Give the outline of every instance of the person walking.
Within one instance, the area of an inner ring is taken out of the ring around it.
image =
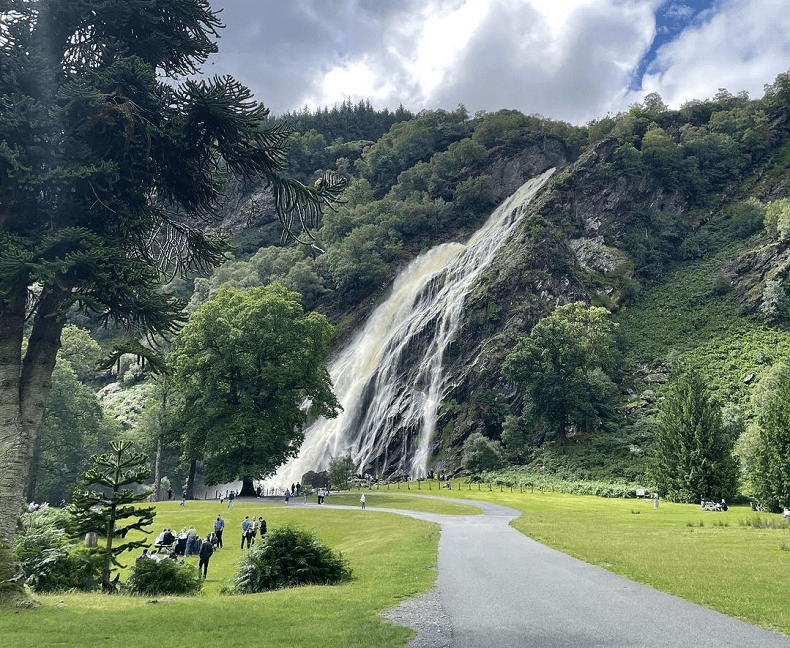
[[[364,493],[362,493],[360,500],[361,509],[364,510],[365,510],[366,502],[366,497]]]
[[[185,488],[182,492],[180,504],[180,506],[184,506],[187,498],[187,492]]]
[[[222,538],[225,525],[225,520],[218,515],[216,520],[214,524],[214,531],[216,535],[217,539],[217,544],[218,548],[223,548]]]
[[[204,579],[207,577],[207,571],[210,558],[213,554],[214,549],[209,537],[208,534],[202,543],[199,550],[199,561],[198,570],[200,574],[202,568],[202,575]]]

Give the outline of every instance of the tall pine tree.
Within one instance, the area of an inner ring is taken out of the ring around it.
[[[755,402],[760,430],[759,439],[755,456],[755,469],[753,473],[753,480],[758,494],[770,509],[777,511],[783,508],[790,508],[790,367],[784,364],[777,364],[760,381],[760,389],[756,395]]]
[[[738,476],[736,459],[733,454],[734,441],[725,431],[720,407],[710,396],[703,377],[696,370],[687,370],[676,376],[659,414],[649,474],[655,483],[655,489],[661,496],[673,501],[684,502],[694,502],[703,499],[727,499],[736,493]]]

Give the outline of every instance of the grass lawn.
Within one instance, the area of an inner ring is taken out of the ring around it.
[[[376,612],[429,587],[435,578],[438,527],[409,518],[359,509],[359,492],[331,496],[326,503],[349,505],[349,510],[239,502],[231,510],[211,502],[159,503],[155,531],[166,525],[177,529],[192,524],[205,536],[219,512],[226,520],[225,547],[212,557],[203,594],[193,597],[162,597],[155,603],[143,597],[68,594],[40,597],[44,605],[31,611],[0,610],[0,635],[3,647],[62,646],[74,647],[114,645],[141,648],[202,643],[220,647],[238,645],[240,638],[273,647],[392,647],[405,645],[411,631],[382,622]],[[444,503],[421,495],[491,501],[523,512],[513,526],[538,541],[629,578],[742,619],[790,635],[790,599],[785,592],[790,576],[790,529],[762,527],[754,521],[781,523],[780,515],[758,514],[739,506],[724,512],[702,512],[697,505],[663,503],[655,510],[650,500],[622,500],[503,488],[453,483],[453,490],[365,491],[369,507],[411,508],[451,514],[478,512],[459,502]],[[265,517],[270,528],[290,522],[312,530],[323,540],[350,560],[355,579],[339,586],[299,588],[256,595],[230,596],[221,593],[222,586],[230,582],[239,556],[240,525],[245,515]]]
[[[232,510],[212,502],[188,502],[184,508],[175,503],[159,503],[154,531],[168,526],[178,530],[191,524],[205,537],[219,512],[226,521],[224,548],[213,554],[203,592],[195,597],[161,597],[154,603],[150,598],[93,594],[41,595],[42,607],[26,611],[0,610],[0,645],[18,648],[41,646],[93,647],[110,645],[137,648],[195,645],[235,648],[240,644],[273,647],[402,647],[413,632],[382,620],[376,612],[428,588],[435,580],[438,526],[402,516],[366,511],[290,507],[238,501]],[[270,529],[289,522],[315,531],[319,538],[348,559],[354,572],[352,581],[336,586],[306,587],[254,595],[230,596],[219,593],[222,587],[231,581],[240,552],[241,523],[245,515],[265,518]],[[132,563],[136,554],[124,554],[125,562]],[[196,556],[186,559],[197,563]]]

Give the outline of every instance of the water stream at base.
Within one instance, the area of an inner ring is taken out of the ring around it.
[[[302,480],[304,472],[326,470],[331,458],[351,454],[358,472],[385,476],[397,470],[412,478],[425,476],[429,468],[431,441],[434,435],[437,409],[448,387],[443,366],[445,353],[455,340],[462,317],[465,299],[525,213],[527,204],[555,171],[551,169],[527,182],[493,212],[489,219],[465,244],[451,243],[439,245],[413,260],[396,278],[389,297],[374,310],[361,330],[347,346],[334,357],[329,366],[335,393],[344,409],[336,419],[318,419],[306,431],[299,455],[280,468],[268,485],[284,488]]]

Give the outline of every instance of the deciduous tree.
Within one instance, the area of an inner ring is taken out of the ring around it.
[[[614,367],[617,354],[614,337],[617,325],[608,319],[609,312],[603,307],[588,307],[582,301],[558,307],[536,324],[528,337],[521,340],[507,357],[502,369],[514,380],[527,386],[528,414],[537,419],[542,419],[553,428],[557,438],[564,439],[571,427],[585,431],[593,428],[598,418],[606,412],[617,388],[606,372]]]
[[[244,483],[242,494],[251,494],[253,480],[270,474],[288,458],[295,455],[303,439],[303,427],[309,415],[334,417],[339,409],[325,362],[327,344],[333,330],[325,317],[317,313],[304,314],[299,295],[273,284],[248,290],[224,289],[198,309],[175,339],[171,356],[174,388],[179,402],[173,404],[175,420],[183,439],[187,459],[203,459],[205,477],[209,483],[222,483],[241,478]],[[303,407],[306,399],[310,400],[310,411]]]

